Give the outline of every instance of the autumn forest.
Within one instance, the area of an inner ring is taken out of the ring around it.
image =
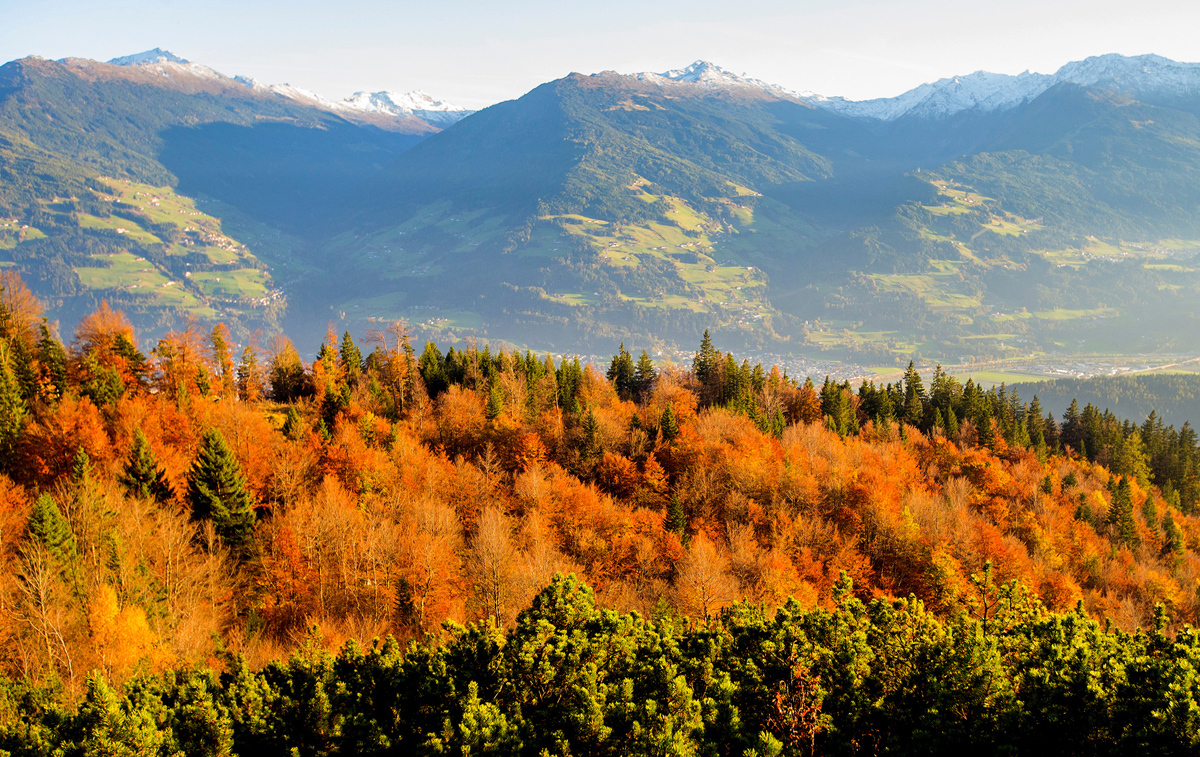
[[[901,383],[814,384],[718,351],[706,334],[691,366],[667,367],[622,349],[606,367],[471,344],[413,346],[402,323],[358,335],[331,333],[310,365],[283,336],[236,346],[227,328],[186,324],[152,345],[142,344],[123,314],[103,304],[60,340],[17,275],[0,273],[0,636],[0,748],[11,754],[835,754],[1023,749],[1052,738],[1064,753],[1114,753],[1134,746],[1188,754],[1200,738],[1200,636],[1200,480],[1195,432],[1075,405],[1059,420],[1001,387],[985,390],[937,371],[928,382],[912,367]]]

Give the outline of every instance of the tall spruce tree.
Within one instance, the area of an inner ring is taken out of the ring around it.
[[[703,385],[707,384],[713,371],[716,367],[718,356],[710,337],[707,328],[703,336],[699,351],[695,355],[693,362],[693,373],[698,382]]]
[[[664,519],[663,527],[667,531],[676,534],[682,538],[686,535],[687,523],[687,519],[682,504],[677,495],[672,495]]]
[[[348,383],[352,385],[357,383],[361,375],[363,362],[361,352],[353,340],[348,329],[342,337],[339,356],[343,375]]]
[[[1107,519],[1111,529],[1111,535],[1119,543],[1124,546],[1133,547],[1137,541],[1136,528],[1133,513],[1132,494],[1129,476],[1122,476],[1113,491],[1112,500]]]
[[[923,427],[925,393],[922,378],[911,360],[904,376],[904,390],[905,396],[903,408],[904,419],[908,424],[918,427]]]
[[[624,398],[629,398],[634,389],[635,373],[635,367],[631,354],[627,351],[622,341],[618,353],[613,357],[606,375],[609,381],[613,383],[618,394]]]
[[[9,343],[0,339],[0,464],[7,463],[11,458],[14,445],[23,428],[28,411],[18,380],[11,365]]]
[[[245,562],[252,558],[255,552],[254,531],[256,520],[252,497],[246,488],[246,482],[238,462],[221,433],[211,428],[203,437],[199,452],[189,473],[187,498],[193,519],[197,521],[212,520],[218,535],[238,561]]]
[[[143,432],[139,429],[135,431],[134,442],[127,460],[120,480],[132,496],[152,499],[160,503],[166,503],[174,497],[174,492],[163,469],[159,468],[157,461]]]
[[[647,351],[643,350],[635,367],[633,383],[635,398],[640,401],[646,397],[653,389],[658,377],[654,364]]]
[[[680,431],[673,407],[673,404],[668,403],[661,416],[659,424],[659,429],[663,439],[669,442],[676,438]]]
[[[494,378],[489,383],[488,396],[485,411],[487,419],[493,420],[499,417],[504,411],[504,396],[498,380]]]
[[[53,498],[48,494],[43,493],[36,500],[29,517],[26,528],[26,536],[44,547],[59,563],[60,569],[65,569],[74,561],[76,554],[76,539],[67,521]]]

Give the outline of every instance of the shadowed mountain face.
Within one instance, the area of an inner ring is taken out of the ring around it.
[[[947,97],[984,84],[1000,93],[980,106],[939,114],[924,106],[884,120],[721,72],[692,76],[571,75],[465,118],[433,136],[348,122],[331,109],[237,82],[196,64],[165,59],[125,66],[26,59],[0,67],[0,210],[11,222],[0,234],[0,253],[22,268],[60,316],[71,318],[105,297],[153,329],[183,312],[249,329],[291,318],[294,330],[319,332],[331,318],[358,329],[370,319],[407,318],[419,332],[445,339],[476,335],[559,350],[606,349],[621,339],[660,346],[688,345],[707,327],[739,347],[812,352],[886,366],[919,353],[945,360],[1046,352],[1200,349],[1191,326],[1200,278],[1191,261],[1200,239],[1200,106],[1179,69],[1167,67],[1171,89],[1105,73],[1112,61],[1040,84],[1030,97],[991,107],[1015,83],[968,76]]]

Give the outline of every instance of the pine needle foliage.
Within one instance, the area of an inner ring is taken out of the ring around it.
[[[174,498],[174,492],[164,470],[160,468],[147,439],[139,428],[134,434],[134,442],[127,460],[120,480],[132,496],[150,499],[164,504]]]
[[[253,502],[239,464],[222,434],[215,429],[210,429],[203,437],[199,452],[189,473],[187,498],[192,518],[197,521],[212,520],[218,535],[238,560],[244,562],[253,557],[256,519]]]

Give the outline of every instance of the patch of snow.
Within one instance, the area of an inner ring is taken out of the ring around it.
[[[744,74],[739,75],[707,61],[698,60],[685,68],[672,70],[660,73],[646,72],[632,74],[638,80],[665,86],[675,83],[688,83],[711,89],[744,88],[758,90],[782,99],[805,100],[812,96],[812,93],[797,92],[750,77]]]
[[[329,100],[309,91],[288,84],[266,85],[246,77],[236,77],[237,81],[250,88],[270,92],[276,95],[337,112],[378,114],[401,118],[415,117],[442,128],[449,126],[474,112],[448,102],[436,99],[424,92],[416,91],[402,94],[384,91],[372,93],[359,92],[341,101]]]
[[[166,62],[186,64],[191,62],[170,52],[157,47],[151,50],[131,55],[114,58],[108,61],[109,64],[127,66]]]
[[[1177,62],[1157,55],[1145,55],[1129,57],[1115,54],[1108,54],[1066,64],[1055,75],[1060,81],[1067,81],[1081,85],[1099,87],[1130,95],[1190,95],[1200,93],[1200,63]]]
[[[250,77],[236,76],[231,80],[253,91],[274,95],[315,107],[341,113],[370,113],[400,118],[415,117],[441,128],[449,126],[474,112],[448,102],[437,99],[422,91],[402,93],[384,91],[371,93],[360,91],[342,101],[330,100],[308,90],[285,83],[268,85]],[[204,78],[229,80],[223,75],[208,67],[188,61],[160,48],[114,59],[108,62],[115,65],[133,66],[157,72],[165,76],[188,74]]]
[[[440,127],[449,126],[473,112],[451,103],[437,99],[422,91],[417,90],[405,93],[382,91],[373,93],[362,91],[356,93],[337,104],[337,108],[397,116],[413,116]]]
[[[885,120],[892,120],[909,115],[931,118],[939,118],[970,110],[989,112],[1007,109],[1037,96],[1056,83],[1055,76],[1027,72],[1014,76],[979,71],[970,75],[946,78],[920,86],[896,97],[859,101],[850,101],[840,97],[809,98],[813,105],[847,116]]]
[[[1056,84],[1067,83],[1110,90],[1132,97],[1148,95],[1183,96],[1200,94],[1200,64],[1177,62],[1157,55],[1127,56],[1108,54],[1066,64],[1052,75],[1027,72],[1014,76],[980,71],[966,76],[953,77],[922,85],[896,97],[853,102],[839,97],[809,97],[809,103],[847,116],[885,120],[894,120],[903,116],[939,118],[965,111],[993,112],[1009,109],[1034,98]]]

